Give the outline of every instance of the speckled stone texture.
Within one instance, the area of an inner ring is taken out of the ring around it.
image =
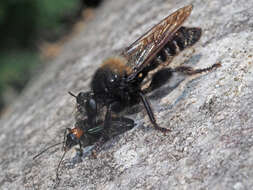
[[[73,189],[104,189],[108,190],[129,189],[231,189],[239,190],[252,189],[253,185],[253,83],[253,0],[189,0],[183,1],[153,0],[106,0],[102,6],[95,11],[95,18],[84,25],[82,31],[66,44],[61,54],[41,73],[31,82],[20,98],[18,98],[1,120],[0,147],[0,189]],[[59,147],[45,153],[38,159],[33,162],[32,157],[42,149],[49,145],[62,140],[64,128],[73,126],[74,120],[73,113],[75,102],[66,92],[70,90],[76,93],[82,90],[87,91],[92,75],[103,59],[109,56],[111,52],[128,45],[153,25],[177,9],[189,4],[194,4],[193,12],[184,25],[189,26],[197,26],[203,28],[203,35],[200,41],[192,48],[188,49],[175,58],[171,66],[183,64],[192,66],[196,68],[203,68],[218,62],[222,62],[222,67],[212,72],[195,77],[184,77],[173,87],[168,85],[149,95],[159,124],[164,127],[170,128],[172,132],[164,136],[161,132],[154,130],[150,124],[143,108],[139,113],[130,115],[136,122],[136,127],[130,131],[108,142],[96,158],[85,157],[82,162],[73,165],[74,149],[68,154],[60,170],[61,182],[55,185],[55,170],[62,153]]]

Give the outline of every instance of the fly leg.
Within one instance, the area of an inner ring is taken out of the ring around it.
[[[162,69],[161,69],[155,73],[152,77],[152,78],[151,82],[149,86],[143,90],[143,93],[146,94],[156,89],[157,89],[165,84],[172,76],[173,71],[172,70],[171,68],[164,68]]]
[[[205,72],[208,72],[216,68],[221,67],[221,64],[220,63],[216,63],[211,66],[206,68],[200,69],[193,69],[192,67],[186,66],[180,66],[175,68],[170,71],[174,72],[180,72],[187,75],[193,75]]]
[[[156,129],[162,131],[164,133],[171,131],[170,129],[163,128],[159,126],[156,122],[156,120],[153,112],[149,102],[148,100],[142,92],[139,93],[139,94],[142,102],[146,110],[148,115],[151,122],[155,128]]]
[[[82,146],[80,141],[79,144],[79,149],[76,150],[80,152],[79,153],[80,155],[78,156],[82,157],[83,155],[83,151]]]
[[[150,84],[147,88],[143,90],[143,93],[146,94],[160,87],[166,83],[172,76],[173,72],[178,72],[182,73],[186,75],[193,75],[205,72],[208,72],[212,70],[221,66],[221,64],[220,63],[216,63],[209,67],[201,69],[195,69],[191,67],[187,66],[180,66],[173,69],[171,68],[164,68],[156,72],[152,77],[151,83]]]
[[[107,106],[107,108],[104,124],[104,129],[108,129],[110,127],[112,119],[112,109],[115,112],[119,112],[124,109],[125,106],[121,105],[121,103],[116,101],[115,101],[111,103]]]
[[[111,117],[112,108],[112,104],[109,104],[107,107],[105,118],[104,125],[104,129],[106,129],[110,127]]]

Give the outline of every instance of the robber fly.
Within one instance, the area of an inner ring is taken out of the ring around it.
[[[164,75],[164,70],[159,68],[168,65],[177,54],[184,49],[193,45],[201,38],[201,28],[193,27],[187,27],[181,26],[190,14],[193,7],[191,4],[176,11],[161,21],[139,38],[132,44],[123,50],[119,55],[107,58],[103,63],[96,71],[91,82],[91,92],[80,92],[77,102],[80,110],[86,107],[91,108],[90,112],[96,114],[101,107],[106,107],[106,112],[104,122],[104,129],[110,127],[110,123],[112,112],[118,113],[126,108],[142,102],[151,122],[155,128],[164,132],[171,131],[168,129],[158,126],[150,104],[145,94],[157,88],[163,84],[163,81],[167,81],[173,72],[181,72],[188,75],[192,75],[204,72],[209,71],[220,66],[220,64],[215,64],[207,68],[201,69],[196,69],[186,66],[181,66],[167,70],[167,75]],[[143,82],[151,72],[158,69],[153,75],[149,86],[143,89]],[[95,119],[93,116],[89,118]]]

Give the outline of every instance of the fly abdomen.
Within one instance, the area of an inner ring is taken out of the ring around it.
[[[188,47],[189,47],[193,45],[200,39],[201,35],[201,28],[195,28],[179,27],[181,28],[177,31],[172,40],[176,42],[176,44],[180,50],[181,51]]]
[[[157,62],[170,62],[173,57],[177,55],[180,51],[184,50],[184,49],[193,45],[200,39],[201,35],[201,28],[190,28],[181,26],[178,30],[174,35],[170,41],[165,45],[163,49],[161,49],[159,53],[157,55],[154,61]]]

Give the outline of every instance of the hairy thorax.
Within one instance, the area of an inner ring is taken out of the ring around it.
[[[106,59],[101,66],[97,70],[94,75],[93,79],[91,83],[91,87],[93,91],[96,95],[98,99],[109,104],[112,102],[118,102],[122,105],[120,106],[126,107],[123,105],[131,104],[136,89],[133,89],[129,83],[127,83],[127,78],[132,71],[130,67],[127,64],[127,60],[121,57],[111,57],[107,59]]]

